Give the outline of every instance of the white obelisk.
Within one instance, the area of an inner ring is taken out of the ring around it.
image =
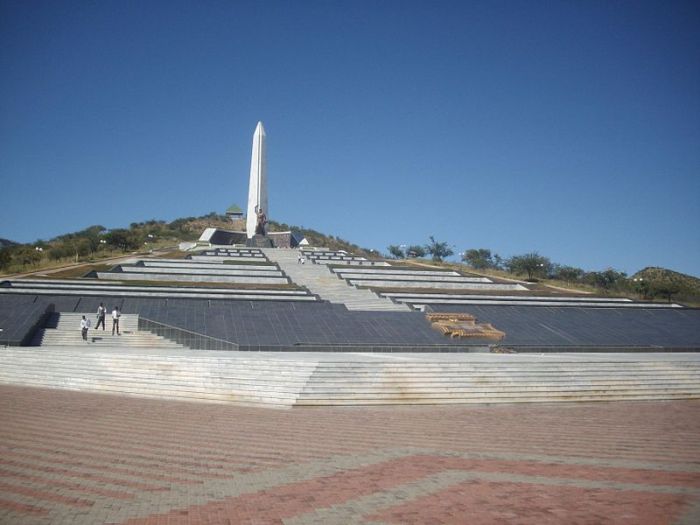
[[[256,228],[258,211],[262,210],[269,218],[267,187],[265,144],[266,137],[262,122],[258,122],[253,137],[252,153],[251,162],[247,211],[246,230],[247,238],[253,238]]]

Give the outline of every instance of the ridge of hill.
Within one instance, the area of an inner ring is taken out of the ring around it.
[[[240,231],[246,227],[242,221],[233,222],[226,216],[212,212],[204,216],[179,218],[172,221],[153,220],[131,224],[128,228],[107,229],[97,224],[80,231],[61,235],[47,241],[39,240],[35,243],[21,244],[0,238],[0,272],[6,274],[59,268],[78,263],[95,263],[128,253],[145,254],[158,250],[163,251],[176,250],[179,242],[197,240],[205,228],[212,227]],[[549,277],[535,288],[547,287],[584,293],[616,294],[633,298],[682,301],[700,307],[700,279],[695,277],[659,267],[647,267],[630,277],[615,271],[616,282],[614,286],[601,287],[590,283],[572,282]],[[359,246],[339,237],[325,234],[315,230],[270,220],[268,224],[270,231],[296,231],[305,236],[311,246],[321,246],[333,250],[343,250],[368,258],[381,258],[382,254]],[[504,279],[513,279],[518,275],[504,269],[479,271],[463,263],[446,263],[459,270],[470,273],[478,273]],[[413,259],[415,262],[436,263],[425,259]]]
[[[12,246],[20,244],[18,243],[8,239],[2,238],[0,238],[0,248],[1,248]]]
[[[7,244],[0,243],[0,273],[7,274],[23,273],[29,271],[58,268],[82,262],[96,262],[129,253],[149,253],[155,250],[177,250],[178,243],[185,241],[196,241],[205,229],[211,227],[229,230],[240,230],[245,228],[243,221],[233,222],[226,216],[213,212],[203,216],[178,218],[172,221],[153,220],[131,223],[128,228],[107,229],[101,225],[94,225],[79,231],[60,235],[51,239],[22,244],[3,239]],[[311,245],[326,247],[333,250],[343,250],[367,257],[378,257],[378,253],[358,246],[338,237],[327,235],[312,229],[270,221],[269,226],[270,231],[296,231],[305,236]]]

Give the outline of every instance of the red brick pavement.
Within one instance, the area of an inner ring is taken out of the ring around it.
[[[700,523],[700,402],[635,402],[600,404],[344,408],[276,410],[164,401],[5,386],[0,386],[0,523],[42,524],[49,523],[218,523],[283,524],[524,523]]]

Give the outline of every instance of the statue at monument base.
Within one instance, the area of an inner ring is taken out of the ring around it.
[[[267,218],[262,208],[257,211],[257,219],[255,231],[255,235],[259,235],[266,236],[266,230]]]

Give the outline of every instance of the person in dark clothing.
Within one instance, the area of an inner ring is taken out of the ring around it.
[[[105,325],[106,309],[103,305],[101,302],[97,310],[97,319],[96,330],[99,329],[100,324],[102,324],[103,330],[104,332],[105,328]]]

